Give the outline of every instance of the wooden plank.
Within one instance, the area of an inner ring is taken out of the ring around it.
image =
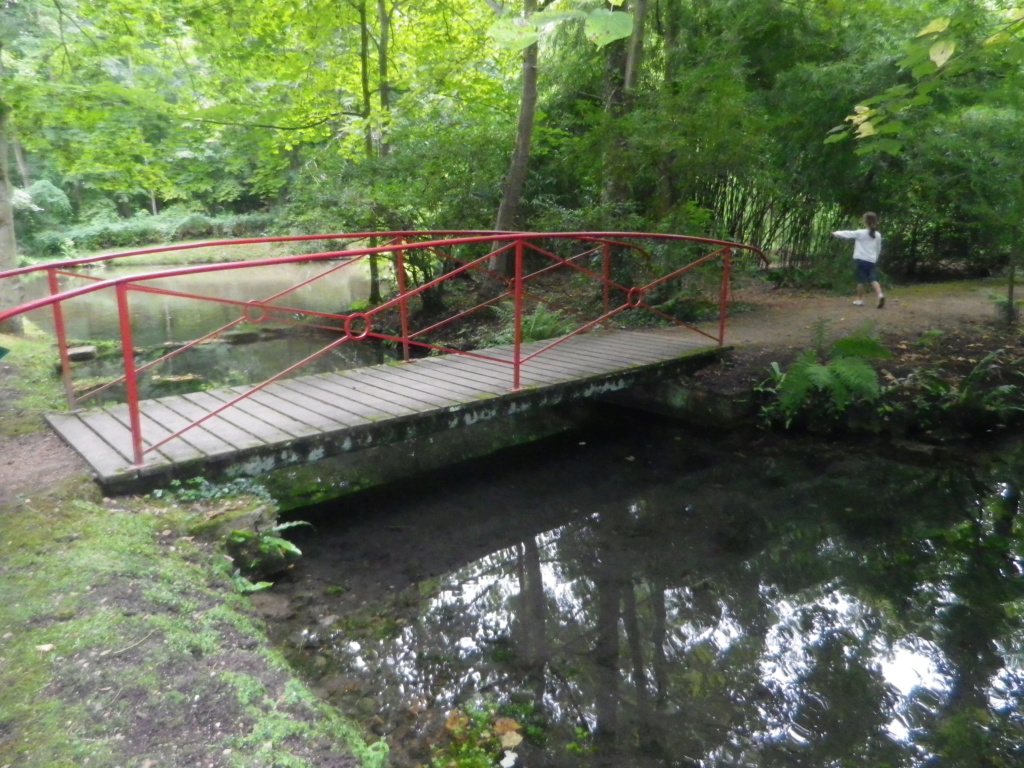
[[[374,392],[387,401],[402,405],[417,413],[435,409],[439,403],[430,401],[404,385],[397,377],[389,375],[391,368],[375,366],[361,369],[352,369],[346,373],[345,379],[350,379],[361,387]],[[327,393],[335,392],[334,385],[330,381],[322,380],[318,375],[304,380],[307,384],[323,389]]]
[[[127,417],[124,422],[104,410],[81,412],[80,417],[85,424],[98,433],[122,455],[128,467],[134,465],[133,439],[127,424]],[[142,466],[149,466],[167,462],[169,458],[158,451],[144,454]],[[152,443],[146,440],[144,432],[143,437],[143,448],[149,447]],[[120,406],[126,413],[128,406]]]
[[[512,367],[506,366],[496,372],[494,368],[486,368],[476,360],[459,356],[451,356],[444,358],[437,359],[433,362],[419,361],[417,365],[421,371],[430,367],[432,372],[441,374],[448,380],[494,392],[503,392],[510,388],[512,383]]]
[[[328,401],[324,392],[308,385],[304,378],[278,382],[263,390],[266,394],[281,398],[290,402],[308,412],[312,412],[329,419],[343,428],[365,424],[368,419],[366,415],[357,413]]]
[[[394,388],[401,387],[408,397],[423,405],[426,409],[433,409],[460,404],[473,399],[462,395],[457,396],[450,393],[438,392],[429,385],[424,386],[422,378],[405,373],[402,368],[390,367],[385,370],[379,367],[348,371],[346,375],[365,381],[369,386],[378,385],[382,391],[390,391]]]
[[[154,451],[147,451],[144,456],[162,457],[166,462],[157,461],[153,463],[169,463],[174,464],[194,460],[205,456],[204,452],[184,441],[180,437],[166,442]],[[169,437],[174,433],[157,420],[147,413],[148,403],[144,401],[139,403],[140,412],[139,417],[141,431],[144,438],[143,445],[147,449],[164,439]],[[126,407],[123,413],[110,413],[125,426],[131,429]]]
[[[417,367],[405,369],[404,373],[410,377],[410,381],[422,391],[434,391],[444,394],[448,394],[453,400],[457,400],[462,403],[475,402],[504,394],[507,388],[471,380],[453,377],[450,373],[433,363],[426,363]]]
[[[546,375],[554,377],[556,381],[565,382],[591,376],[609,373],[616,369],[610,366],[604,361],[587,357],[582,359],[568,358],[564,353],[560,356],[544,355],[534,358],[525,364],[530,372],[539,375]]]
[[[131,463],[103,437],[82,421],[78,414],[50,414],[45,418],[66,443],[76,450],[97,473],[102,478],[112,477],[124,472]]]
[[[192,426],[192,420],[183,417],[172,409],[162,400],[143,401],[140,405],[140,409],[151,418],[167,429],[170,434],[186,430],[177,438],[193,446],[204,455],[217,456],[235,451],[236,447],[209,430],[208,422],[197,426]]]
[[[245,429],[254,431],[269,444],[283,443],[295,438],[305,436],[311,433],[309,426],[283,417],[279,414],[247,398],[240,401],[221,413],[222,416],[228,416]],[[185,396],[201,405],[205,404],[211,411],[235,398],[235,394],[229,390],[216,389],[200,393],[195,393]]]
[[[257,415],[240,408],[237,403],[219,411],[216,417],[233,424],[239,431],[250,434],[268,444],[294,439],[295,435],[261,419]],[[185,394],[182,398],[209,413],[225,406],[234,396],[220,389]]]
[[[239,427],[229,419],[220,414],[207,419],[197,428],[206,430],[228,443],[236,452],[264,445],[266,441],[248,431]],[[162,398],[159,402],[171,412],[179,416],[183,421],[194,422],[210,413],[210,409],[203,408],[182,396]]]
[[[393,367],[392,375],[399,377],[421,392],[439,394],[459,402],[465,402],[471,400],[476,400],[486,391],[478,386],[467,386],[460,383],[446,380],[441,376],[432,373],[421,365],[422,360],[414,363],[404,364]],[[327,374],[331,376],[338,374]]]
[[[222,390],[225,394],[236,395],[249,392],[248,396],[235,406],[248,412],[258,413],[262,419],[269,421],[291,432],[298,432],[298,437],[306,437],[328,431],[334,431],[345,425],[340,422],[335,421],[262,390],[251,391],[247,388],[239,387]]]
[[[486,367],[482,367],[478,359],[461,357],[448,362],[450,369],[457,375],[476,379],[482,381],[488,380],[504,391],[511,391],[514,381],[514,368],[510,365],[486,361]],[[530,362],[520,367],[521,386],[526,387],[548,386],[564,382],[573,378],[564,371],[558,371]]]
[[[339,432],[374,421],[409,417],[510,395],[513,379],[511,345],[482,350],[475,356],[454,355],[425,358],[410,363],[382,365],[340,372],[284,379],[253,393],[146,455],[144,467],[148,468],[216,456],[220,458],[237,451],[288,444],[299,438]],[[656,366],[716,344],[697,340],[690,330],[684,333],[659,330],[648,332],[596,332],[569,339],[523,364],[520,384],[542,391],[577,380],[610,377],[641,367]],[[123,405],[83,413],[47,417],[52,427],[83,456],[100,476],[112,479],[134,469],[127,407]],[[250,390],[236,387],[162,398],[140,403],[146,447],[165,438]],[[550,345],[550,341],[524,343],[520,351],[526,356]]]
[[[347,375],[347,371],[336,374],[323,374],[329,378],[330,385],[335,391],[335,397],[348,408],[354,410],[358,409],[361,416],[365,419],[371,419],[375,420],[383,417],[407,415],[415,411],[399,404],[391,404],[360,387],[358,381]],[[326,381],[322,377],[321,382]]]

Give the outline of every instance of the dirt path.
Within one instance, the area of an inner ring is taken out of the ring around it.
[[[888,290],[884,310],[875,309],[873,301],[865,301],[868,306],[857,307],[852,304],[852,298],[782,289],[775,290],[762,286],[736,290],[733,299],[751,309],[732,316],[728,322],[726,343],[737,347],[774,348],[806,348],[813,338],[815,324],[828,321],[828,338],[845,336],[869,322],[880,336],[913,337],[930,330],[952,331],[989,323],[996,318],[996,306],[993,298],[1004,290],[998,283],[990,281],[968,281],[964,282],[913,286]]]

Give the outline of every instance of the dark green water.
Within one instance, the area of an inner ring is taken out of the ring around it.
[[[294,538],[306,556],[287,578],[255,600],[270,615],[277,639],[321,694],[390,743],[392,765],[482,765],[510,758],[496,741],[495,716],[512,717],[525,739],[512,749],[523,766],[1007,766],[1024,765],[1022,540],[1015,489],[1024,481],[1024,453],[1014,446],[959,446],[948,457],[886,444],[842,444],[761,436],[703,435],[648,417],[607,413],[603,425],[421,480],[300,512],[316,529]],[[480,726],[455,734],[451,711],[478,713]],[[473,747],[484,762],[468,762]]]

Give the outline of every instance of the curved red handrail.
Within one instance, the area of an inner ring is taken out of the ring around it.
[[[681,235],[620,232],[553,233],[440,230],[321,234],[205,241],[133,250],[31,266],[0,273],[0,280],[17,279],[40,271],[47,274],[51,295],[0,312],[0,320],[49,306],[52,310],[69,405],[76,406],[62,307],[66,301],[95,291],[114,290],[117,296],[125,374],[118,381],[126,387],[136,466],[142,463],[145,454],[340,345],[374,339],[399,343],[408,360],[411,347],[469,355],[507,363],[479,352],[450,349],[429,341],[430,334],[447,324],[502,301],[511,300],[514,313],[513,333],[512,388],[519,389],[521,364],[553,348],[571,336],[588,331],[623,313],[641,309],[670,322],[675,320],[645,300],[650,291],[705,264],[722,263],[719,293],[719,327],[717,337],[687,325],[721,345],[724,339],[731,257],[734,252],[749,252],[767,264],[764,254],[753,246],[716,239]],[[313,325],[340,334],[321,350],[292,365],[177,432],[145,448],[139,417],[138,374],[244,321],[261,322],[270,319],[295,322],[290,315],[309,317]],[[178,296],[239,306],[239,318],[154,361],[135,368],[131,339],[132,333],[129,305],[131,292]],[[74,275],[72,269],[106,261],[215,246],[332,240],[365,241],[372,238],[388,241],[383,245],[158,269],[109,279],[89,277],[90,284],[60,292],[57,275]],[[524,357],[521,352],[524,303],[549,303],[540,289],[529,288],[547,275],[562,268],[602,286],[603,310],[597,317],[580,317],[581,324],[573,331]],[[394,265],[397,287],[394,294],[374,307],[359,312],[328,313],[283,306],[277,302],[291,291],[372,257],[389,257]],[[158,286],[160,280],[172,277],[296,263],[341,262],[270,297],[241,301],[172,290]],[[497,287],[495,294],[471,308],[421,328],[410,328],[410,303],[445,283],[470,274],[482,274]],[[613,251],[617,249],[652,260],[643,243],[686,244],[714,250],[636,286],[612,279]],[[421,253],[451,267],[419,285],[408,286],[408,257]],[[401,329],[398,335],[377,329],[376,321],[392,311],[399,315]],[[484,254],[467,261],[454,255],[453,247],[485,245]],[[566,257],[544,243],[581,243],[585,249]],[[514,260],[511,276],[493,269],[495,260],[504,255]],[[529,254],[546,265],[528,272],[523,264]],[[600,272],[586,261],[600,258]],[[612,304],[613,295],[624,297],[618,304]]]

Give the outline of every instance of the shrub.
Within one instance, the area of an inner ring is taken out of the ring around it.
[[[816,341],[812,348],[805,351],[784,372],[777,363],[773,363],[769,382],[760,389],[772,398],[762,409],[762,417],[770,426],[780,422],[786,429],[798,421],[808,425],[835,427],[851,406],[859,402],[873,402],[880,396],[881,390],[877,372],[869,360],[890,357],[890,352],[864,329],[854,335],[836,340],[826,352],[821,341],[826,324],[821,322],[816,329]]]

